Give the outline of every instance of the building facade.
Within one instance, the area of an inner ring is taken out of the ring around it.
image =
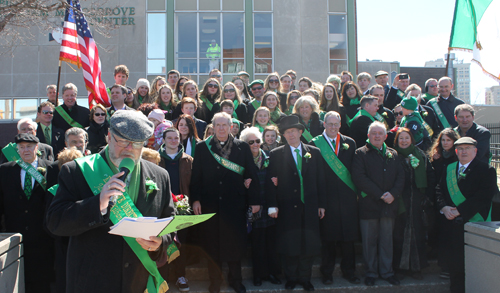
[[[110,23],[116,26],[110,38],[105,38],[92,31],[98,45],[102,64],[102,79],[109,86],[114,83],[113,70],[116,65],[125,64],[131,70],[127,85],[135,89],[137,79],[145,77],[150,80],[173,69],[203,85],[211,68],[218,67],[222,72],[224,82],[230,81],[237,72],[243,70],[248,72],[252,79],[263,79],[270,73],[277,71],[280,75],[290,68],[298,72],[298,77],[307,76],[316,81],[324,82],[329,74],[348,70],[356,73],[356,26],[355,1],[340,0],[149,0],[142,2],[127,0],[110,0],[103,9],[106,15],[96,20]],[[46,99],[46,86],[57,82],[58,61],[60,44],[49,40],[49,32],[34,31],[35,39],[25,46],[16,49],[13,56],[0,55],[0,83],[2,87],[0,94],[0,121],[11,123],[25,117],[35,118],[37,105]],[[63,63],[61,73],[60,88],[69,81],[78,86],[78,103],[87,107],[87,96],[81,70]],[[63,19],[65,11],[57,11],[53,17]],[[219,49],[210,52],[214,40]],[[83,1],[82,8],[89,4]]]

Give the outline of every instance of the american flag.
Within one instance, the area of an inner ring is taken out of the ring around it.
[[[82,12],[80,4],[78,0],[67,0],[68,6],[66,10],[63,32],[63,37],[60,52],[59,60],[68,62],[82,68],[85,84],[88,91],[89,106],[91,107],[95,104],[101,103],[106,107],[110,107],[110,101],[107,92],[106,86],[101,79],[101,63],[98,52],[98,49],[90,31],[87,20]]]

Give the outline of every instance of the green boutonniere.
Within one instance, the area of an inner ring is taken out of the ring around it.
[[[422,116],[425,117],[429,116],[428,115],[428,112],[422,112]]]
[[[391,159],[393,158],[393,154],[391,152],[387,152],[387,156],[390,160]]]
[[[414,155],[410,154],[408,157],[410,161],[410,166],[411,164],[412,168],[416,169],[419,165],[419,161]]]
[[[37,170],[40,174],[44,175],[46,172],[46,168],[42,167],[38,167]]]
[[[145,184],[146,184],[147,196],[156,190],[160,190],[159,189],[157,185],[154,181],[149,178],[147,178]]]
[[[382,115],[383,116],[386,118],[388,117],[387,113],[385,112],[383,112]]]
[[[263,168],[267,168],[269,165],[269,161],[270,160],[266,159],[263,164]]]
[[[308,151],[304,156],[305,160],[306,158],[306,164],[311,157],[311,155]]]
[[[342,149],[344,150],[348,150],[349,149],[349,145],[347,143],[343,143],[342,145]]]
[[[37,157],[41,157],[42,155],[41,151],[39,150],[37,150]]]

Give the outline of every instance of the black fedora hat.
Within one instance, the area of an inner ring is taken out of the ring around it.
[[[291,116],[287,116],[281,119],[280,123],[279,128],[280,133],[282,134],[288,129],[292,128],[296,128],[300,130],[304,131],[305,129],[304,125],[299,122],[299,117],[298,117],[294,115],[289,115]]]

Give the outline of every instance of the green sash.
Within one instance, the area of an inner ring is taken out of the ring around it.
[[[352,119],[350,120],[349,125],[351,125],[354,119],[358,117],[359,116],[365,116],[370,118],[373,123],[375,120],[376,119],[365,110],[364,109],[360,109]],[[382,116],[381,115],[383,121],[385,121]]]
[[[232,118],[239,119],[237,114],[236,111],[237,107],[238,109],[239,103],[237,99],[235,99],[234,101],[233,99],[234,110],[232,116],[234,117]]]
[[[94,195],[99,195],[104,185],[111,177],[114,173],[99,153],[74,160],[80,168],[86,181]],[[140,245],[134,238],[128,237],[123,237],[124,239],[150,274],[145,292],[151,293],[164,292],[168,291],[168,285],[161,276],[159,272],[155,261],[150,258],[148,252],[140,246]],[[117,224],[123,217],[134,217],[132,218],[142,217],[142,215],[135,205],[126,191],[117,198],[115,205],[111,208],[110,219],[113,224]]]
[[[357,192],[357,189],[352,181],[350,173],[345,166],[340,160],[332,149],[329,144],[326,140],[323,135],[319,135],[312,140],[315,144],[320,150],[325,160],[329,166],[340,179],[350,188],[355,192]]]
[[[350,127],[351,123],[351,119],[346,113],[345,117],[346,115],[346,121],[348,126]]]
[[[261,101],[259,101],[255,99],[250,103],[254,108],[255,110],[259,108],[261,104]]]
[[[422,120],[422,124],[427,131],[430,137],[432,137],[434,133],[432,129],[425,121],[426,120]]]
[[[451,127],[446,118],[442,112],[437,102],[436,103],[436,99],[433,99],[429,101],[431,105],[435,111],[437,115],[439,120],[443,126],[443,128],[451,128]]]
[[[46,181],[45,177],[38,172],[32,165],[27,163],[20,159],[19,158],[16,162],[20,167],[28,173],[41,185],[44,190],[46,190]]]
[[[303,137],[308,141],[306,142],[310,142],[313,138],[313,137],[309,131],[308,132],[307,128],[304,128],[304,130],[302,136]]]
[[[405,95],[404,92],[399,89],[398,88],[397,95],[398,96],[402,99],[404,99]]]
[[[48,190],[54,197],[56,194],[57,190],[59,186],[59,184],[57,184],[53,186],[48,189]]]
[[[17,150],[17,144],[15,143],[10,143],[2,149],[2,151],[8,161],[17,161],[21,158]]]
[[[206,104],[208,109],[211,111],[212,111],[213,105],[205,96],[200,96],[200,99]]]
[[[447,181],[448,191],[453,202],[457,207],[465,201],[466,199],[459,189],[456,172],[458,162],[455,162],[448,165],[447,170],[446,183]],[[487,219],[485,219],[478,213],[473,216],[468,222],[491,222],[491,205],[490,207],[490,211],[488,215]]]
[[[205,142],[209,151],[217,162],[224,167],[240,175],[243,175],[245,168],[222,157],[214,153],[211,149],[210,143],[212,140],[213,136],[210,136],[209,138],[205,140]]]
[[[83,127],[83,126],[74,120],[70,116],[62,107],[63,106],[59,106],[55,108],[55,109],[68,124],[72,127],[84,128]]]

